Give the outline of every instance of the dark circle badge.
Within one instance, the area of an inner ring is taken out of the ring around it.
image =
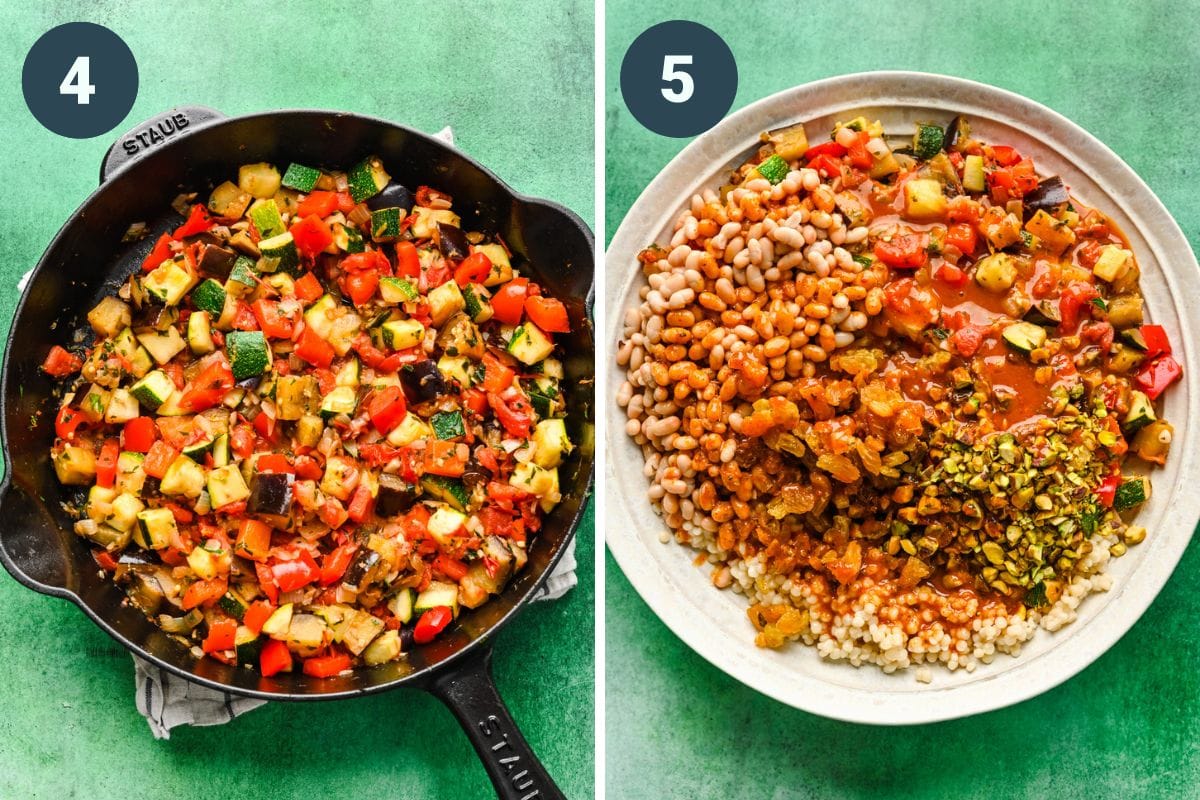
[[[110,131],[122,121],[132,108],[138,89],[138,70],[135,58],[123,40],[108,28],[89,22],[72,22],[55,27],[40,37],[27,54],[22,73],[22,86],[26,104],[33,115],[44,127],[62,136],[80,139],[93,137]]]
[[[690,21],[676,20],[656,24],[637,37],[626,52],[621,66],[620,85],[623,98],[631,113],[644,127],[661,135],[678,138],[695,136],[709,129],[723,118],[731,106],[737,89],[738,77],[736,62],[730,48],[718,34],[703,25]]]

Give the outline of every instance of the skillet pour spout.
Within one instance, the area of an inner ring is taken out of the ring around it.
[[[101,185],[68,220],[44,252],[20,300],[6,346],[0,400],[0,427],[7,472],[0,486],[0,562],[23,586],[73,602],[94,622],[132,652],[175,675],[215,689],[268,700],[337,700],[407,686],[431,691],[452,709],[480,754],[499,797],[513,800],[563,797],[521,735],[495,689],[490,672],[492,638],[531,599],[557,563],[581,519],[592,480],[594,445],[594,356],[590,314],[594,267],[593,236],[579,217],[553,202],[521,196],[473,159],[418,131],[379,119],[335,111],[276,111],[229,119],[210,108],[185,105],[146,121],[118,139],[102,162]],[[285,672],[271,677],[196,656],[128,604],[122,589],[99,574],[86,543],[73,533],[73,521],[63,506],[79,502],[76,490],[58,484],[49,457],[57,405],[53,383],[38,368],[52,345],[71,345],[74,333],[87,328],[86,312],[136,270],[159,234],[180,224],[169,204],[182,191],[206,192],[246,162],[298,162],[332,167],[350,164],[373,152],[385,161],[396,182],[408,187],[434,184],[461,202],[465,226],[499,233],[533,279],[566,304],[573,332],[563,338],[568,433],[579,445],[559,470],[563,501],[548,517],[530,549],[528,565],[502,592],[481,608],[465,612],[439,640],[415,647],[403,660],[326,679]],[[138,243],[121,244],[122,235],[135,220],[147,224],[147,236]]]

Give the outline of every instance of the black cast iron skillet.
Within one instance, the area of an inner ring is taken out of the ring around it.
[[[521,736],[489,675],[493,637],[539,589],[573,535],[590,488],[594,445],[593,387],[594,355],[589,313],[594,269],[593,238],[580,218],[556,204],[519,195],[477,162],[420,132],[374,118],[326,111],[283,111],[231,118],[202,107],[181,107],[140,125],[113,145],[101,167],[101,185],[68,220],[40,259],[20,300],[5,351],[0,406],[6,474],[0,486],[0,561],[17,580],[33,590],[72,601],[104,631],[137,655],[178,676],[212,688],[268,700],[346,699],[408,685],[433,693],[451,709],[470,738],[501,798],[515,800],[563,797]],[[435,642],[415,648],[399,662],[322,680],[295,673],[265,678],[255,672],[196,657],[125,602],[123,589],[101,576],[61,504],[74,493],[57,483],[49,458],[56,407],[52,383],[38,368],[52,344],[70,344],[75,331],[87,327],[85,313],[137,268],[159,233],[181,224],[169,204],[181,190],[202,192],[235,174],[238,165],[262,160],[284,165],[291,161],[342,169],[371,153],[380,155],[394,180],[414,190],[423,183],[450,193],[466,228],[499,232],[519,259],[518,265],[567,305],[573,332],[564,338],[568,427],[577,450],[559,470],[563,499],[532,544],[527,566],[502,593],[477,610],[467,612]],[[146,221],[151,233],[138,244],[120,244],[131,221]]]

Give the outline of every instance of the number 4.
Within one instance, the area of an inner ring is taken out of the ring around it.
[[[90,81],[90,57],[82,56],[76,58],[59,87],[59,93],[63,95],[76,95],[77,104],[90,104],[90,96],[96,92],[96,88]]]
[[[692,55],[666,55],[664,59],[662,78],[665,83],[677,82],[681,85],[679,89],[664,87],[660,90],[664,98],[671,103],[685,103],[694,95],[694,82],[690,73],[675,68],[681,65],[690,65],[694,62]]]

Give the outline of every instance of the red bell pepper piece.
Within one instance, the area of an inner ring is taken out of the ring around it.
[[[284,671],[291,671],[293,664],[292,656],[285,642],[279,640],[271,639],[262,648],[260,652],[260,670],[264,677],[269,677]]]
[[[315,459],[310,456],[298,456],[295,460],[295,473],[297,477],[303,480],[319,480],[323,475],[323,471],[320,465]]]
[[[462,397],[463,405],[478,416],[482,416],[486,412],[489,407],[486,393],[480,389],[470,388],[463,391]]]
[[[306,326],[302,332],[299,340],[294,351],[298,357],[319,368],[329,368],[336,354],[333,346],[319,336],[313,328]]]
[[[418,251],[414,243],[410,241],[401,241],[396,244],[397,264],[397,275],[405,277],[419,278],[421,270]]]
[[[246,331],[250,331],[257,330],[259,325],[258,321],[250,305],[242,300],[238,300],[236,304],[236,309],[232,327],[237,330]]]
[[[350,272],[344,275],[340,280],[343,289],[355,306],[360,306],[371,300],[374,296],[379,283],[379,277],[378,273],[367,271],[363,272]]]
[[[117,467],[117,462],[120,451],[120,444],[118,438],[109,438],[103,444],[96,462],[96,482],[98,486],[109,488],[114,486]]]
[[[56,378],[62,378],[80,371],[83,365],[82,359],[56,344],[50,350],[42,365],[43,372]]]
[[[296,321],[293,317],[283,312],[278,301],[266,298],[261,298],[253,303],[252,312],[266,338],[290,339],[294,332]]]
[[[1145,359],[1151,360],[1161,355],[1170,355],[1172,351],[1169,339],[1162,325],[1142,325],[1139,329],[1146,346]]]
[[[272,569],[264,562],[254,562],[254,566],[259,585],[268,600],[273,604],[278,602],[279,594],[279,587],[276,585]]]
[[[313,273],[309,272],[295,282],[294,290],[296,297],[306,304],[313,302],[323,295],[324,290],[320,282]]]
[[[446,606],[438,606],[427,611],[421,616],[414,629],[414,641],[420,644],[425,644],[434,640],[449,624],[453,618],[452,610]]]
[[[300,550],[298,558],[288,561],[278,561],[270,567],[276,584],[282,592],[288,592],[304,587],[318,578],[320,570],[316,562],[307,550]]]
[[[523,315],[526,298],[529,294],[529,281],[524,278],[515,278],[505,284],[496,292],[491,301],[495,319],[505,324],[515,325],[519,324]]]
[[[164,261],[171,257],[171,252],[170,245],[172,238],[170,234],[162,233],[143,261],[141,269],[145,272],[149,272],[155,269]]]
[[[510,386],[498,394],[492,392],[488,396],[489,404],[507,433],[514,437],[527,438],[530,434],[533,422],[533,411],[529,400],[525,393],[515,386]]]
[[[220,651],[233,649],[235,645],[235,637],[238,624],[235,619],[226,617],[210,623],[208,635],[203,642],[202,648],[205,653],[212,653]]]
[[[465,445],[459,446],[456,442],[432,439],[428,440],[425,448],[423,464],[425,472],[446,477],[460,477],[464,472],[469,452]]]
[[[1166,388],[1182,376],[1182,368],[1171,355],[1167,354],[1161,356],[1142,367],[1135,377],[1135,384],[1151,399],[1155,399],[1161,395]]]
[[[338,193],[331,191],[315,190],[299,203],[296,209],[296,217],[302,219],[314,215],[321,219],[328,216],[338,209],[339,205]]]
[[[864,131],[860,131],[857,136],[854,144],[847,148],[847,157],[851,165],[856,168],[862,170],[868,169],[872,167],[874,160],[871,154],[867,149],[866,145],[870,138],[870,134]]]
[[[253,603],[246,609],[242,622],[249,629],[256,634],[260,633],[263,625],[276,610],[273,604],[267,601],[260,600]]]
[[[969,279],[966,273],[958,267],[950,264],[944,264],[937,269],[936,277],[953,288],[961,288],[967,284]]]
[[[302,217],[299,221],[293,224],[289,229],[298,250],[305,257],[314,258],[333,243],[333,233],[329,226],[317,214],[313,213]]]
[[[1116,490],[1123,480],[1119,473],[1113,473],[1106,477],[1096,489],[1095,494],[1098,501],[1104,508],[1111,508],[1114,500]]]
[[[264,409],[255,418],[252,424],[255,431],[264,438],[270,440],[274,438],[276,426],[276,420],[275,416]]]
[[[804,159],[810,162],[819,157],[826,156],[838,159],[847,154],[847,148],[833,140],[830,140],[811,147],[803,153]]]
[[[303,667],[303,672],[307,675],[320,678],[332,676],[351,668],[351,660],[347,654],[331,654],[331,655],[309,658],[304,660]]]
[[[438,571],[447,577],[452,581],[457,582],[467,575],[468,569],[466,564],[462,561],[440,553],[435,559],[433,563],[434,570]]]
[[[832,177],[841,174],[842,165],[840,160],[824,153],[817,156],[808,163],[809,167],[815,170],[819,173],[823,173],[828,177]]]
[[[351,498],[347,511],[350,520],[361,523],[372,513],[375,501],[369,487],[360,483]]]
[[[187,588],[182,599],[182,609],[187,611],[200,606],[208,606],[215,602],[225,594],[228,588],[227,581],[223,578],[199,580],[192,583]]]
[[[952,245],[965,255],[969,256],[973,254],[977,244],[977,231],[973,225],[965,223],[957,223],[949,226],[944,239],[945,244]]]
[[[1011,166],[1021,160],[1021,156],[1013,147],[1004,145],[995,145],[991,147],[993,159],[996,163],[1003,167]]]
[[[453,276],[460,287],[464,287],[471,283],[482,283],[491,272],[493,266],[491,260],[485,253],[475,252],[463,259],[455,270]]]
[[[286,455],[279,453],[271,453],[260,456],[255,463],[255,469],[260,472],[267,472],[295,474],[295,469],[289,461]]]
[[[123,447],[128,451],[146,454],[157,439],[157,427],[154,422],[153,418],[144,416],[135,418],[125,423],[122,433]]]
[[[93,556],[95,561],[105,571],[110,572],[115,571],[120,564],[109,552],[102,550],[93,550]]]
[[[335,584],[341,579],[351,562],[355,552],[355,546],[351,544],[344,544],[336,548],[325,556],[322,562],[319,581],[321,586],[329,586]]]
[[[564,304],[560,301],[554,298],[539,296],[532,296],[525,299],[525,311],[531,321],[543,331],[551,333],[566,333],[570,331],[569,319]]]
[[[253,453],[255,445],[253,429],[249,425],[243,424],[239,424],[232,428],[230,434],[230,445],[233,452],[238,458],[244,459],[248,457]]]
[[[874,250],[875,256],[889,266],[898,269],[915,269],[921,267],[927,262],[928,258],[924,235],[919,233],[913,233],[894,236],[891,241],[880,241],[875,244]]]
[[[59,410],[55,423],[55,428],[56,436],[62,439],[69,441],[73,440],[77,429],[81,426],[86,424],[86,420],[81,413],[74,409],[64,406]]]
[[[216,223],[209,215],[207,210],[202,204],[194,204],[185,223],[173,232],[173,238],[180,239],[195,235],[215,227]]]
[[[489,350],[485,352],[483,360],[484,372],[484,377],[480,387],[487,393],[498,393],[509,387],[516,376],[516,372],[507,366]]]
[[[374,393],[367,403],[368,416],[375,427],[382,433],[386,435],[402,422],[407,413],[405,398],[402,390],[397,386],[389,386],[382,391]]]
[[[180,407],[195,412],[199,412],[219,404],[234,385],[232,370],[228,361],[223,353],[216,353],[184,391],[180,398]]]
[[[259,520],[246,518],[240,522],[234,548],[238,555],[256,561],[265,561],[269,554],[271,543],[272,528]]]
[[[319,511],[319,518],[332,529],[338,528],[347,521],[348,515],[344,507],[338,499],[331,497],[326,497],[325,501]]]

